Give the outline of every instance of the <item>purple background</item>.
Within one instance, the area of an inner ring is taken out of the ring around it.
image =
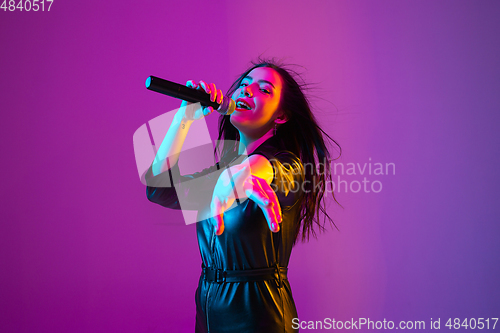
[[[197,1],[55,1],[50,12],[0,12],[0,89],[2,174],[0,248],[0,331],[6,332],[161,332],[194,330],[195,292],[201,267],[194,225],[184,225],[181,213],[148,202],[137,172],[131,136],[143,123],[179,106],[179,101],[145,90],[145,77],[154,75],[183,83],[189,79],[212,81],[224,90],[259,55],[283,57],[306,68],[305,80],[319,84],[314,101],[321,124],[343,147],[342,163],[396,163],[396,175],[368,176],[383,183],[381,193],[338,193],[343,210],[332,203],[329,210],[341,231],[331,230],[308,243],[298,245],[292,254],[289,276],[300,320],[367,318],[374,320],[426,320],[441,318],[441,330],[447,318],[500,317],[500,296],[498,170],[500,83],[500,3],[496,1]],[[217,116],[206,119],[212,135],[216,134]],[[364,179],[359,175],[342,178],[348,181]]]

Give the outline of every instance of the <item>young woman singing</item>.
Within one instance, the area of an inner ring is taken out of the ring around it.
[[[287,275],[287,269],[292,248],[300,236],[305,241],[315,232],[314,226],[322,230],[327,218],[332,222],[324,207],[325,183],[330,177],[330,153],[325,142],[325,137],[338,146],[317,124],[302,88],[294,78],[293,72],[271,61],[261,61],[244,72],[231,87],[228,93],[236,103],[236,111],[230,115],[221,116],[219,123],[220,161],[214,166],[190,175],[180,175],[177,164],[180,151],[192,123],[213,112],[211,107],[195,109],[183,101],[157,153],[155,161],[146,174],[147,196],[150,201],[172,209],[198,209],[197,235],[202,262],[202,270],[196,295],[196,332],[293,332],[292,319],[298,317]],[[188,81],[187,86],[209,93],[212,101],[222,101],[222,92],[213,84]],[[173,180],[175,188],[157,186],[167,179]],[[190,188],[190,184],[197,184],[195,188]],[[320,224],[320,212],[324,218]]]

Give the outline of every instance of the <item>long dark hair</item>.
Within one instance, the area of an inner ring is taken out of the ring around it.
[[[304,181],[304,196],[300,210],[300,216],[295,235],[294,244],[296,243],[299,234],[302,233],[302,241],[308,240],[311,234],[316,237],[314,225],[317,225],[320,231],[325,230],[326,218],[338,229],[334,222],[327,213],[324,198],[327,180],[331,181],[330,152],[325,142],[325,138],[329,139],[339,150],[339,157],[341,153],[341,146],[321,129],[311,110],[310,103],[303,91],[306,84],[299,84],[295,78],[301,78],[297,72],[279,63],[273,59],[260,59],[256,62],[252,62],[252,66],[239,77],[228,90],[227,96],[231,96],[240,85],[242,80],[254,69],[260,67],[268,67],[274,69],[280,76],[283,82],[280,106],[288,120],[277,128],[276,137],[285,144],[286,149],[296,155],[304,165],[317,166],[305,168]],[[219,136],[216,148],[219,152],[219,156],[234,155],[238,150],[239,132],[230,122],[230,116],[219,117]],[[324,215],[323,223],[320,222],[320,212]],[[224,143],[221,152],[220,145],[222,138]],[[337,202],[332,190],[333,199]]]

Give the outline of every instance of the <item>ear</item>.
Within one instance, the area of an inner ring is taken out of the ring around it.
[[[288,119],[283,111],[282,110],[276,118],[275,118],[274,122],[280,125],[285,123],[289,120]]]

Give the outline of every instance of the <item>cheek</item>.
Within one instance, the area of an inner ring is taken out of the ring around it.
[[[279,101],[277,100],[269,100],[271,101],[267,101],[263,106],[261,112],[261,117],[267,120],[271,118],[277,110],[279,105]]]
[[[236,100],[238,97],[240,93],[240,88],[239,88],[231,95],[231,99]]]

